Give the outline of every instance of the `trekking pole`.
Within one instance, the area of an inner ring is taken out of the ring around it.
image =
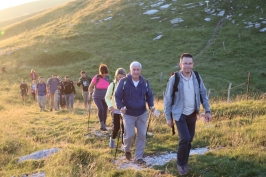
[[[89,108],[88,115],[88,134],[89,132],[89,124],[91,111],[91,100],[89,100],[88,104],[89,102],[88,107],[89,107],[88,110]]]
[[[174,120],[171,112],[172,125],[171,129],[172,127],[172,135],[175,135]]]
[[[151,120],[151,114],[152,114],[150,110],[149,116],[148,120],[149,118],[148,123],[146,134],[146,137],[148,132],[148,131]]]
[[[116,147],[115,155],[114,159],[116,159],[116,156],[118,148],[119,140],[121,133],[121,127],[120,127],[118,135],[118,139]],[[112,116],[114,116],[113,113]],[[120,123],[120,125],[121,125],[121,124]],[[123,140],[122,139],[122,141],[123,141]]]

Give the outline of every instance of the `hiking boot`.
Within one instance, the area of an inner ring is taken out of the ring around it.
[[[100,130],[103,131],[107,131],[107,130],[103,121],[101,122],[100,123]]]
[[[109,147],[111,148],[115,148],[115,139],[112,139],[112,137],[110,137]]]
[[[136,159],[135,158],[134,163],[140,165],[145,165],[146,164],[146,160],[145,162],[142,158],[140,159]]]
[[[185,168],[187,171],[188,173],[188,171],[192,171],[192,169],[193,168],[189,167],[186,163]]]
[[[132,157],[131,152],[125,152],[125,155],[127,160],[131,160]]]
[[[186,170],[185,166],[181,166],[177,165],[177,167],[179,174],[179,175],[183,176],[181,175],[186,175],[187,173],[187,168]]]

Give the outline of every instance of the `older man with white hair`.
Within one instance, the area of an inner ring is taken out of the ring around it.
[[[125,128],[124,137],[124,145],[125,155],[128,160],[131,160],[132,156],[131,153],[131,149],[133,141],[135,134],[135,126],[137,129],[136,144],[134,158],[134,162],[137,164],[143,165],[147,163],[143,160],[143,156],[146,143],[146,124],[148,117],[148,113],[146,107],[146,101],[148,106],[152,112],[155,110],[154,105],[154,100],[152,91],[149,84],[147,80],[141,75],[142,67],[140,63],[135,61],[130,64],[130,72],[125,78],[121,79],[118,86],[115,94],[115,98],[117,106],[120,110],[123,116],[124,130]]]

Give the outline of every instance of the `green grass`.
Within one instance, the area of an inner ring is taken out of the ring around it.
[[[198,6],[194,8],[186,8],[183,4],[188,3],[183,0],[173,2],[169,0],[164,3],[173,3],[167,10],[160,10],[157,14],[149,16],[142,13],[151,8],[143,8],[150,5],[149,1],[145,1],[143,6],[138,5],[139,1],[134,0],[128,1],[106,1],[96,0],[92,1],[78,0],[61,7],[43,12],[20,23],[4,28],[5,34],[0,37],[0,46],[2,54],[19,47],[11,56],[1,55],[1,63],[6,63],[9,72],[13,74],[18,71],[34,69],[46,78],[53,72],[63,75],[68,74],[76,79],[80,70],[84,69],[91,75],[96,75],[99,63],[105,63],[109,65],[111,75],[119,67],[123,67],[128,70],[130,62],[137,60],[143,64],[143,75],[150,80],[155,94],[162,94],[165,88],[166,81],[170,72],[177,70],[174,66],[178,65],[180,55],[184,52],[191,52],[195,57],[195,70],[198,70],[204,79],[206,87],[212,90],[211,95],[216,96],[224,95],[221,91],[227,89],[230,81],[235,86],[247,82],[247,73],[251,71],[251,90],[258,93],[265,92],[265,64],[265,42],[264,33],[260,33],[257,28],[246,29],[242,20],[254,22],[259,21],[259,18],[266,18],[256,7],[264,8],[264,2],[259,0],[251,3],[247,0],[239,0],[232,3],[221,1],[210,1],[209,7],[217,9],[225,10],[225,16],[221,17],[209,15],[204,12],[205,6]],[[246,91],[246,85],[231,90],[233,95],[238,95]],[[185,20],[177,26],[171,25],[170,20],[179,17]],[[160,40],[153,41],[159,31],[164,35]],[[230,13],[235,24],[224,17]],[[207,17],[213,18],[209,23],[203,20]],[[159,16],[159,20],[150,20],[154,16]],[[160,83],[160,75],[163,71],[163,81]],[[103,20],[110,16],[114,17],[109,21]],[[217,24],[224,18],[223,22],[217,28]],[[226,50],[223,49],[222,42],[225,42]],[[212,39],[211,44],[206,47],[207,43]],[[100,20],[99,25],[94,24]],[[177,11],[171,11],[174,7]]]
[[[24,106],[20,100],[19,94],[15,89],[19,85],[12,85],[9,91],[2,87],[0,106],[1,110],[0,129],[1,134],[0,149],[0,176],[18,176],[24,174],[30,174],[42,171],[48,176],[150,176],[177,176],[178,173],[175,165],[175,161],[171,161],[163,166],[157,166],[153,168],[139,171],[130,169],[125,170],[117,169],[113,162],[114,155],[115,151],[108,148],[109,137],[97,137],[91,134],[87,137],[83,135],[87,133],[87,124],[88,116],[82,108],[83,106],[81,100],[76,100],[75,105],[75,109],[73,113],[63,110],[56,112],[40,112],[36,103],[32,101],[30,96]],[[265,149],[266,143],[264,135],[262,132],[266,132],[265,123],[265,100],[256,100],[244,101],[239,98],[228,104],[223,101],[211,100],[213,116],[213,121],[207,124],[199,120],[197,123],[196,134],[193,143],[193,148],[202,147],[209,147],[210,151],[204,155],[195,155],[190,157],[189,165],[194,169],[187,176],[265,176],[265,165],[266,153]],[[150,131],[155,135],[147,138],[147,143],[145,151],[145,156],[167,151],[175,151],[177,146],[178,140],[178,136],[171,136],[171,131],[166,125],[164,116],[162,114],[160,118],[153,118],[151,122]],[[60,151],[49,157],[38,160],[30,160],[19,163],[17,161],[20,157],[36,151],[55,147],[60,149]],[[93,130],[99,128],[96,112],[93,110],[90,120],[90,129]],[[163,111],[163,104],[161,100],[154,105],[158,110]],[[111,118],[108,116],[107,124],[111,127]],[[124,155],[119,149],[118,156]]]
[[[155,16],[159,16],[160,20],[150,20],[152,16],[142,15],[145,11],[152,8],[142,9],[151,3],[144,1],[144,6],[139,6],[137,0],[123,1],[96,0],[90,1],[78,0],[61,7],[43,12],[27,20],[4,28],[5,33],[0,38],[1,64],[6,63],[8,75],[1,75],[0,99],[0,176],[20,176],[27,173],[31,174],[40,171],[46,172],[47,176],[171,176],[178,176],[174,160],[163,166],[140,171],[132,170],[120,170],[112,163],[114,152],[108,148],[108,137],[100,138],[92,136],[86,138],[87,128],[87,116],[82,108],[81,91],[77,89],[77,98],[74,112],[60,111],[56,113],[40,112],[35,102],[29,99],[24,106],[21,102],[19,88],[22,77],[29,83],[29,73],[32,68],[46,79],[54,73],[61,75],[70,75],[72,80],[77,80],[80,70],[85,70],[92,76],[96,74],[100,63],[105,63],[109,66],[112,77],[117,67],[124,67],[128,72],[129,64],[135,60],[140,61],[143,65],[143,74],[150,82],[155,96],[161,98],[170,72],[176,70],[179,60],[179,56],[184,52],[191,52],[195,57],[195,68],[201,75],[207,88],[211,90],[211,105],[214,118],[209,125],[198,120],[193,148],[209,146],[210,152],[201,156],[191,156],[189,164],[193,169],[188,176],[265,176],[266,143],[264,135],[265,129],[265,97],[261,93],[265,92],[265,39],[264,34],[254,29],[245,29],[242,20],[255,22],[260,18],[266,18],[256,7],[258,5],[265,10],[264,1],[255,1],[241,0],[235,1],[231,4],[226,1],[210,1],[210,8],[225,10],[226,15],[231,14],[232,18],[236,20],[235,24],[226,19],[214,34],[217,23],[224,18],[207,15],[204,11],[205,6],[188,9],[181,5],[189,2],[184,0],[172,1],[166,0],[165,4],[172,3],[169,9],[159,11]],[[149,130],[155,135],[147,139],[145,155],[168,151],[176,151],[178,137],[171,135],[171,131],[166,125],[164,115],[157,119],[153,119]],[[18,158],[36,151],[53,147],[61,148],[60,152],[40,160],[33,160],[17,163]],[[245,95],[246,85],[234,87],[247,81],[247,72],[251,72],[251,87],[250,100],[246,101]],[[232,96],[230,104],[226,104],[227,89],[230,82],[233,83],[231,92]],[[170,25],[170,19],[182,17],[185,21],[176,26]],[[95,111],[91,116],[91,128],[98,128],[98,123]],[[163,101],[157,101],[156,108],[163,112]],[[153,41],[159,31],[164,35],[160,40]],[[213,18],[209,23],[203,20],[207,17]],[[163,79],[161,83],[159,76],[163,71]],[[114,18],[109,21],[103,20],[110,16]],[[206,47],[207,41],[212,39],[211,44]],[[3,53],[14,51],[10,56]],[[225,41],[226,51],[221,45]],[[173,15],[172,7],[177,9]],[[111,127],[111,118],[107,122]],[[119,150],[119,156],[124,154]],[[94,24],[102,19],[98,25]],[[233,6],[234,11],[230,10]]]

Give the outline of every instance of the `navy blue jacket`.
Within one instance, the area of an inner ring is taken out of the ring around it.
[[[126,106],[126,115],[135,116],[139,116],[143,114],[146,110],[146,103],[147,101],[149,107],[155,106],[154,105],[154,100],[152,91],[148,82],[149,81],[145,82],[144,78],[141,76],[138,84],[137,87],[135,87],[130,74],[126,75],[127,79],[126,78],[122,78],[119,83],[119,84],[115,93],[115,98],[118,110],[119,109],[120,109],[125,106]]]

